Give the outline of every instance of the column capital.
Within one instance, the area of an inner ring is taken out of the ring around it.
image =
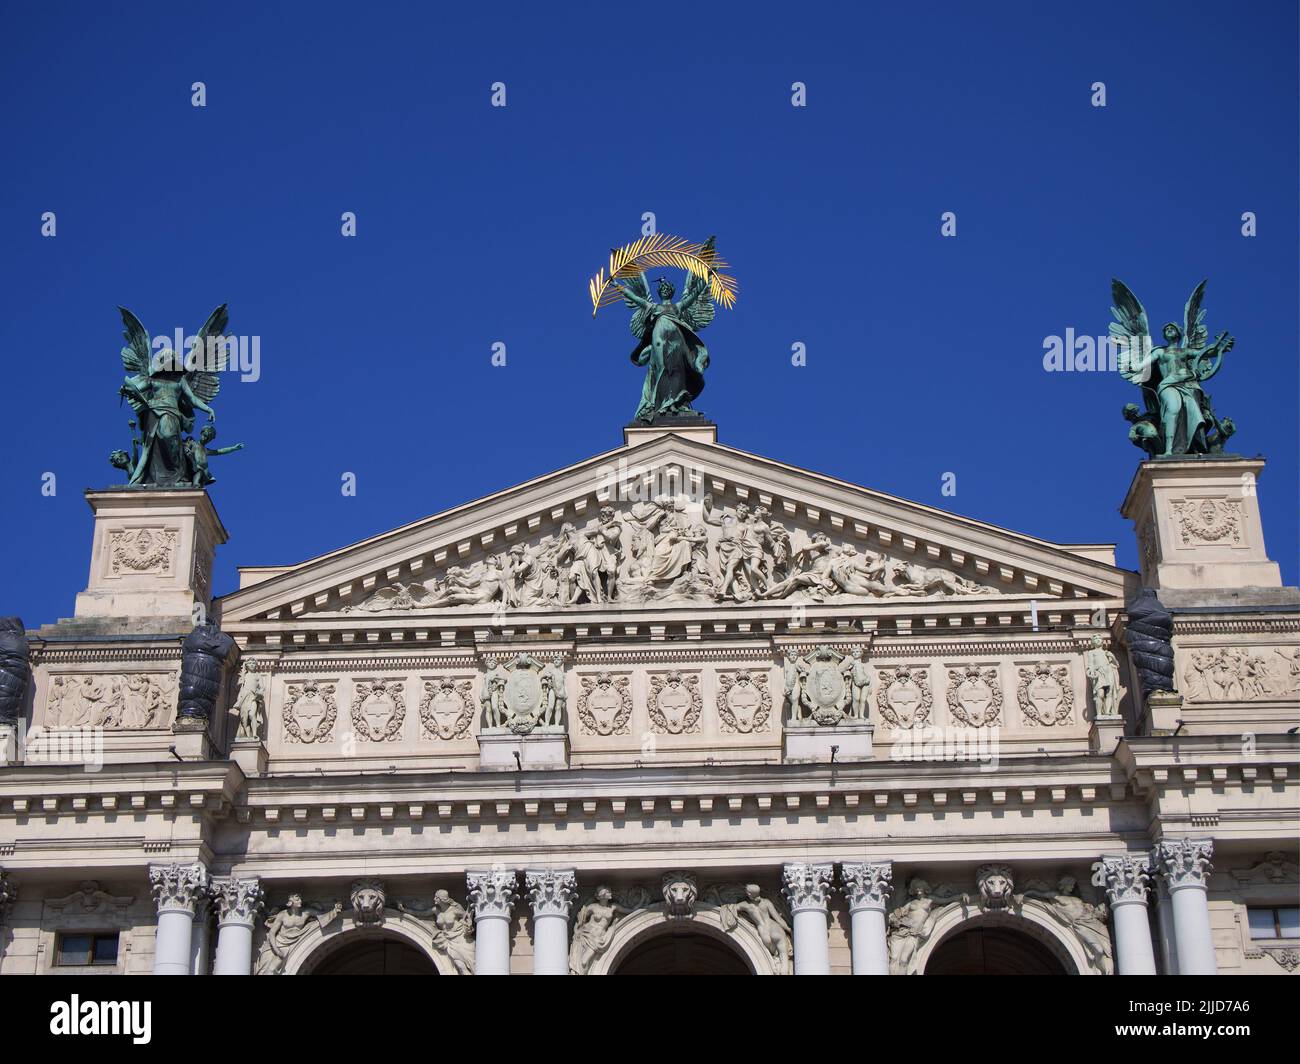
[[[509,917],[518,896],[518,874],[514,869],[495,868],[490,870],[468,871],[466,875],[470,903],[473,908],[476,919],[487,917]]]
[[[258,878],[243,878],[229,876],[212,879],[211,890],[217,904],[218,926],[224,926],[228,923],[252,925],[264,904],[264,894]]]
[[[149,882],[160,914],[171,911],[183,911],[194,917],[201,900],[205,898],[209,889],[208,871],[202,863],[195,862],[191,864],[151,865],[148,869]]]
[[[1171,839],[1157,843],[1152,852],[1152,861],[1163,877],[1170,892],[1186,887],[1206,888],[1213,867],[1210,860],[1213,854],[1213,841],[1209,839]]]
[[[1098,864],[1103,873],[1107,899],[1112,907],[1121,904],[1135,902],[1147,905],[1152,871],[1150,856],[1144,854],[1104,855]]]
[[[841,891],[849,903],[850,913],[862,909],[875,909],[883,911],[893,890],[892,877],[892,861],[865,861],[853,863],[848,862],[841,864],[840,877]]]
[[[790,905],[792,913],[805,910],[827,911],[828,899],[832,889],[833,864],[791,863],[782,867],[783,892]]]
[[[532,907],[534,917],[543,916],[569,916],[571,904],[577,899],[576,875],[573,870],[547,870],[526,870],[525,875],[525,884]]]

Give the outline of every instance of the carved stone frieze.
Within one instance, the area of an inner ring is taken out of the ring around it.
[[[948,670],[947,704],[953,719],[974,728],[999,726],[1003,697],[997,666],[969,665]]]
[[[168,575],[172,572],[173,557],[179,533],[178,530],[159,527],[124,528],[109,531],[108,556],[110,571],[113,576],[130,575]]]
[[[446,676],[424,682],[420,708],[422,738],[448,740],[462,739],[469,736],[473,720],[472,684],[470,680]]]
[[[177,673],[121,673],[112,675],[62,674],[52,677],[47,695],[44,722],[46,727],[75,728],[101,728],[113,730],[138,730],[169,727],[175,715],[178,677]]]
[[[687,674],[674,670],[665,674],[651,675],[650,680],[650,691],[648,699],[648,711],[652,731],[661,734],[686,734],[699,732],[702,703],[698,675]]]
[[[772,698],[766,673],[744,669],[731,673],[719,673],[717,677],[718,686],[717,703],[721,729],[724,733],[760,733],[768,730],[772,706]]]
[[[1027,724],[1049,727],[1073,722],[1074,693],[1068,666],[1040,661],[1031,666],[1018,668],[1019,683],[1017,689],[1018,702]]]
[[[604,736],[628,734],[632,707],[629,676],[602,672],[594,676],[584,676],[580,678],[581,693],[578,700],[578,713],[580,728],[583,734]]]
[[[334,728],[338,712],[335,684],[327,681],[308,680],[304,684],[287,684],[285,701],[282,710],[282,723],[286,740],[291,743],[309,744],[331,742],[334,738]]]
[[[354,729],[359,741],[377,743],[400,741],[406,714],[404,695],[404,681],[400,679],[378,679],[371,681],[360,681],[356,683],[351,708],[351,718]]]
[[[877,694],[877,703],[882,719],[892,727],[898,729],[911,729],[929,723],[933,701],[933,694],[929,686],[928,667],[903,665],[896,668],[879,670],[879,684]]]
[[[1181,693],[1188,702],[1251,701],[1275,699],[1294,699],[1300,696],[1300,647],[1263,647],[1252,645],[1216,648],[1190,649],[1183,663]]]
[[[1265,854],[1263,860],[1248,868],[1230,870],[1229,874],[1239,885],[1262,884],[1279,885],[1300,883],[1300,866],[1284,852],[1273,851]]]
[[[1203,498],[1199,499],[1179,499],[1170,501],[1182,545],[1211,544],[1235,546],[1240,545],[1242,540],[1242,503],[1236,500]]]
[[[114,896],[103,890],[98,881],[88,880],[80,883],[78,890],[64,897],[44,899],[44,907],[47,912],[57,917],[77,916],[86,917],[96,916],[109,918],[116,924],[124,920],[127,910],[135,901],[135,896]]]

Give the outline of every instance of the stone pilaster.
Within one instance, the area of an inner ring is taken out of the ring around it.
[[[469,900],[475,914],[476,928],[476,975],[508,975],[510,968],[510,922],[518,891],[518,875],[513,869],[496,869],[466,872]]]
[[[829,975],[828,902],[832,889],[833,866],[829,864],[793,863],[783,866],[783,892],[789,904],[793,918],[794,950],[794,969],[796,975]]]
[[[858,863],[846,863],[841,866],[841,890],[850,905],[852,972],[856,975],[888,975],[886,907],[893,890],[891,861],[876,862],[866,861]]]
[[[571,908],[577,897],[576,876],[572,870],[548,870],[525,871],[525,883],[533,913],[534,975],[569,975],[568,961],[569,943],[569,920]]]
[[[195,916],[208,893],[209,883],[207,870],[200,862],[191,864],[151,865],[148,871],[150,886],[158,908],[158,918],[155,948],[154,975],[187,975],[193,972],[192,942]]]
[[[254,929],[257,917],[264,904],[264,894],[258,878],[239,878],[231,876],[213,880],[212,887],[217,909],[218,937],[213,975],[250,975],[252,970]]]
[[[1156,971],[1148,915],[1148,904],[1151,869],[1149,858],[1145,855],[1103,856],[1101,863],[1105,878],[1106,894],[1112,911],[1117,953],[1116,962],[1118,975],[1153,975]]]
[[[1208,839],[1163,840],[1154,849],[1151,860],[1161,874],[1170,897],[1179,970],[1182,975],[1217,974],[1217,962],[1213,944],[1208,909],[1208,882],[1212,869],[1213,841]]]

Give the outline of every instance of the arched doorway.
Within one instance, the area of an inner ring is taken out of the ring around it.
[[[710,935],[692,932],[682,933],[668,933],[653,934],[630,949],[618,962],[610,974],[619,975],[746,975],[753,974],[745,960],[732,946]]]
[[[432,975],[439,973],[431,959],[411,943],[393,936],[367,937],[342,945],[330,951],[302,974],[315,975]]]
[[[975,926],[956,931],[937,945],[925,963],[924,973],[929,975],[1067,975],[1066,968],[1049,947],[1024,931],[1004,926],[989,926]]]

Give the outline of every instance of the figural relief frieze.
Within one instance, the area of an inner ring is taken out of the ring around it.
[[[578,700],[578,713],[580,728],[583,734],[604,736],[628,734],[632,705],[630,690],[630,678],[625,675],[616,676],[608,672],[602,672],[595,676],[584,676],[580,678],[581,693]]]
[[[603,507],[582,527],[570,522],[532,544],[516,543],[504,551],[466,564],[452,564],[431,580],[390,584],[372,591],[362,599],[336,607],[341,612],[387,613],[460,607],[542,609],[588,605],[781,600],[818,603],[841,598],[873,599],[899,597],[955,598],[991,594],[995,591],[943,568],[918,565],[832,541],[823,531],[788,530],[763,506],[715,507],[708,494],[699,505],[681,495]]]
[[[718,690],[717,703],[721,729],[724,733],[750,734],[768,731],[772,705],[772,699],[766,672],[741,669],[733,673],[719,673],[717,677]]]
[[[1049,727],[1073,722],[1074,694],[1068,666],[1040,661],[1031,666],[1018,668],[1019,683],[1017,690],[1017,698],[1027,724]]]
[[[1236,546],[1241,544],[1242,513],[1242,502],[1228,499],[1206,499],[1173,500],[1171,505],[1182,544],[1188,546],[1199,544],[1212,544]]]
[[[312,744],[333,741],[334,727],[338,713],[335,683],[312,680],[301,684],[289,684],[286,688],[286,696],[282,711],[282,724],[287,741],[291,743]]]
[[[877,703],[882,719],[894,728],[906,730],[924,725],[929,721],[933,702],[933,694],[929,685],[928,670],[925,666],[915,666],[904,665],[896,668],[880,670]]]
[[[421,737],[425,739],[453,740],[466,738],[470,735],[473,718],[472,682],[468,679],[458,679],[447,675],[436,679],[425,681],[419,708],[421,723]]]
[[[47,698],[44,722],[46,727],[77,728],[102,728],[114,730],[136,730],[165,727],[172,722],[177,702],[178,675],[173,673],[157,674],[131,673],[107,676],[91,675],[59,675],[52,678]]]
[[[947,704],[953,719],[973,728],[999,726],[1003,696],[997,668],[992,666],[969,665],[948,670]]]
[[[650,690],[647,704],[652,731],[662,734],[686,734],[699,732],[702,709],[702,698],[697,674],[685,674],[674,670],[665,674],[651,675],[650,680]]]
[[[1236,701],[1285,698],[1292,699],[1300,694],[1300,649],[1266,648],[1251,646],[1192,650],[1182,670],[1182,693],[1188,702]]]
[[[113,576],[130,575],[165,575],[171,572],[174,552],[178,536],[178,530],[158,527],[143,527],[126,529],[114,529],[109,532],[108,555],[110,572]]]
[[[351,705],[351,720],[359,741],[376,743],[400,741],[405,719],[404,681],[397,679],[378,679],[371,681],[359,681],[355,684],[354,695]]]
[[[529,734],[536,728],[558,728],[564,725],[567,700],[563,655],[557,653],[544,661],[525,653],[519,653],[512,658],[503,660],[494,655],[485,656],[484,662],[486,670],[480,693],[484,730],[509,731],[519,735]]]

